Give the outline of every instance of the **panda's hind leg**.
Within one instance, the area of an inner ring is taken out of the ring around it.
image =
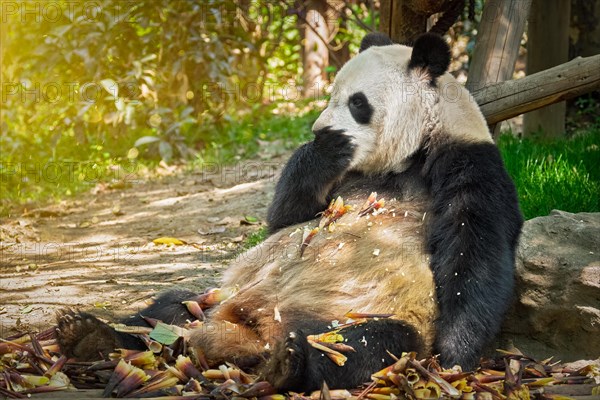
[[[189,312],[187,308],[182,302],[190,300],[195,300],[199,294],[188,290],[176,289],[161,293],[150,305],[137,313],[122,319],[121,322],[127,325],[134,326],[146,326],[147,323],[144,317],[159,320],[167,324],[178,325],[182,325],[188,321],[192,321],[197,318]]]
[[[57,312],[57,324],[56,333],[57,341],[63,354],[70,358],[74,358],[81,361],[92,361],[107,358],[108,354],[116,348],[120,348],[137,349],[141,350],[145,348],[144,343],[140,340],[133,336],[115,331],[112,327],[90,314],[67,309]]]
[[[114,328],[88,313],[66,309],[58,312],[56,334],[58,343],[63,354],[68,357],[83,361],[91,361],[105,358],[116,348],[123,348],[135,350],[142,350],[146,349],[144,342],[136,337],[125,333],[117,332]],[[183,324],[188,319],[195,319],[187,310],[181,301],[190,300],[196,297],[196,293],[182,290],[173,290],[161,294],[150,306],[131,316],[120,320],[124,324],[132,326],[149,326],[143,317],[148,317],[172,324]]]
[[[322,352],[310,346],[305,335],[323,333],[304,330],[298,330],[289,333],[287,337],[276,345],[269,361],[262,372],[262,376],[278,389],[305,392],[320,389],[325,381],[330,389],[343,388],[352,388],[369,381],[371,374],[395,362],[390,354],[398,356],[407,351],[422,351],[423,345],[421,338],[415,329],[403,321],[383,319],[369,321],[365,323],[345,328],[339,332],[344,337],[344,344],[351,346],[354,350],[343,354],[348,358],[343,367],[337,365]]]

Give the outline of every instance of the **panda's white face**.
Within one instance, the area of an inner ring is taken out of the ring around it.
[[[491,140],[484,120],[476,105],[466,90],[447,73],[438,78],[438,84],[432,84],[432,77],[425,68],[409,68],[413,48],[397,44],[379,47],[370,47],[353,58],[340,70],[335,80],[330,102],[314,124],[313,131],[328,127],[342,131],[351,138],[357,149],[350,168],[364,173],[401,172],[408,167],[408,158],[422,146],[425,138],[443,129],[446,134],[456,135],[469,140]],[[440,95],[448,82],[461,95],[449,102]]]
[[[357,149],[350,168],[367,173],[386,171],[400,172],[406,168],[405,160],[418,149],[422,141],[423,126],[432,103],[436,97],[435,88],[429,84],[430,78],[424,73],[408,69],[412,48],[400,45],[391,45],[383,47],[371,47],[350,60],[340,71],[335,80],[330,102],[313,126],[314,131],[330,126],[333,130],[342,130],[353,139]]]

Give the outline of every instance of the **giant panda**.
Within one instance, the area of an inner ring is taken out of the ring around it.
[[[212,365],[228,361],[254,369],[279,389],[301,392],[318,389],[325,381],[330,388],[350,388],[369,380],[371,373],[393,362],[391,356],[414,350],[423,356],[438,354],[441,365],[473,368],[487,343],[496,335],[512,296],[515,248],[522,223],[515,188],[509,177],[483,117],[471,95],[447,72],[450,50],[442,38],[427,33],[416,40],[413,47],[394,44],[383,34],[369,34],[362,40],[360,52],[343,67],[336,76],[328,106],[313,124],[314,140],[298,148],[283,168],[267,218],[271,235],[263,243],[244,254],[223,274],[222,287],[237,290],[233,297],[211,309],[203,326],[192,333],[190,344]],[[131,337],[118,333],[88,314],[65,311],[59,317],[57,334],[64,353],[72,357],[88,359],[114,347],[136,346]],[[353,347],[343,367],[335,364],[307,342],[307,335],[333,330],[349,313],[392,314],[390,318],[371,319],[340,330],[346,344]],[[159,297],[154,305],[139,314],[177,323],[191,317],[180,304],[196,295],[186,291],[170,291]],[[355,207],[335,222],[335,229],[321,229],[306,247],[305,233],[318,225],[321,214],[338,195]],[[360,206],[373,191],[386,199],[385,208],[360,217]],[[138,315],[124,321],[133,324],[144,322]]]

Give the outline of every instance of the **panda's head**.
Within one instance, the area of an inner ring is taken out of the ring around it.
[[[369,34],[362,40],[360,53],[346,64],[336,76],[329,104],[314,124],[313,132],[328,127],[346,132],[357,148],[350,168],[366,173],[401,172],[407,167],[407,159],[422,146],[449,141],[492,141],[485,121],[477,105],[465,88],[446,72],[450,61],[450,49],[442,38],[436,35],[426,34],[417,39],[413,47],[395,44],[383,34]]]

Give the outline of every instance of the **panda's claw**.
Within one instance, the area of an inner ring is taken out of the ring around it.
[[[57,327],[55,331],[58,343],[63,354],[68,357],[83,361],[92,361],[101,359],[106,356],[118,346],[119,342],[116,333],[113,328],[89,314],[68,309],[57,312]]]
[[[282,390],[299,390],[302,384],[305,380],[305,371],[307,366],[308,348],[308,343],[305,335],[300,332],[290,332],[284,341],[278,343],[275,347],[261,375],[275,387]]]

